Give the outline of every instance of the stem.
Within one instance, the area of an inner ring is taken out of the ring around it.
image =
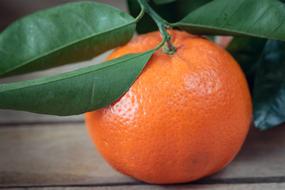
[[[142,9],[142,11],[144,11],[154,20],[157,25],[165,43],[163,47],[163,51],[168,54],[174,54],[176,51],[176,49],[171,42],[171,36],[168,34],[167,29],[171,27],[170,26],[169,23],[158,15],[146,1],[147,0],[138,0],[139,3]]]

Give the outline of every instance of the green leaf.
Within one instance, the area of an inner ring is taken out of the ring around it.
[[[100,64],[84,68],[71,72],[51,77],[47,77],[39,79],[0,85],[0,109],[8,109],[21,110],[38,113],[63,116],[79,114],[104,107],[110,104],[120,97],[124,93],[125,93],[135,80],[146,64],[154,52],[154,50],[147,51],[149,52],[128,55]]]
[[[234,1],[224,0],[215,0],[197,9],[180,21],[174,24],[173,25],[189,32],[199,34],[231,35],[249,36],[258,37],[281,40],[285,40],[285,5],[277,0],[238,0]]]
[[[285,44],[284,42],[269,40],[254,38],[234,38],[234,39],[227,48],[230,52],[240,64],[247,78],[253,98],[254,108],[254,122],[256,127],[263,130],[271,128],[285,122],[285,114],[284,110],[285,106]]]
[[[262,57],[259,63],[254,83],[253,95],[254,101],[254,122],[256,127],[263,130],[271,128],[285,122],[285,42],[275,41],[272,40],[267,42],[265,47],[263,53]]]
[[[261,58],[262,53],[264,48],[267,41],[266,39],[255,38],[249,37],[235,37],[231,42],[227,48],[227,49],[237,61],[241,67],[246,76],[250,89],[251,93],[253,89],[254,80],[257,68],[258,63]]]
[[[58,66],[64,64],[90,59],[103,52],[123,44],[130,40],[135,30],[135,22],[134,18],[123,12],[108,5],[92,2],[77,2],[67,4],[46,10],[38,12],[15,22],[0,34],[0,76],[11,72],[15,74],[33,71]]]

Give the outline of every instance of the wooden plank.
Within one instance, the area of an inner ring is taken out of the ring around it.
[[[100,190],[127,190],[125,189],[132,190],[166,190],[164,189],[173,190],[171,189],[190,190],[194,189],[197,190],[249,190],[278,190],[285,189],[285,183],[260,183],[256,184],[227,184],[205,185],[185,185],[165,186],[145,185],[123,186],[116,186],[94,187],[45,187],[25,188],[25,190],[78,190],[91,190],[95,189]],[[14,190],[20,190],[24,188],[14,188],[16,189],[11,189]]]
[[[76,122],[74,123],[84,122],[83,119],[83,115],[74,116],[62,117],[46,115],[43,115],[25,112],[16,111],[4,110],[0,110],[0,127],[6,126],[17,125],[21,125],[26,123],[36,125],[34,124],[49,123],[71,123]]]
[[[85,128],[83,124],[79,125],[59,126],[24,127],[6,128],[4,127],[0,128],[0,186],[15,185],[55,184],[99,183],[132,181],[128,178],[111,169],[102,159],[98,154],[90,140]]]
[[[140,184],[140,183],[117,172],[110,168],[103,160],[95,150],[87,134],[83,124],[74,124],[72,125],[57,125],[51,126],[47,125],[35,126],[7,127],[0,128],[0,186],[37,185],[60,185],[89,184],[93,185],[116,184]],[[285,127],[281,127],[265,132],[260,132],[256,130],[252,130],[243,149],[236,159],[225,169],[221,172],[199,182],[207,184],[216,183],[250,183],[259,181],[266,182],[284,182],[285,178],[285,164],[284,166],[285,154],[284,150],[285,144]]]

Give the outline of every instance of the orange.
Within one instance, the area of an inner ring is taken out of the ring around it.
[[[252,114],[252,104],[246,80],[240,68],[234,59],[222,48],[206,39],[183,32],[171,30],[172,42],[178,50],[172,55],[168,55],[159,50],[154,54],[139,77],[127,92],[118,100],[108,107],[86,114],[86,123],[92,138],[98,149],[107,161],[117,170],[127,175],[146,182],[156,184],[166,184],[188,182],[210,175],[222,169],[233,159],[240,149],[248,131]],[[124,46],[117,49],[110,55],[109,60],[130,53],[143,52],[157,46],[162,39],[157,31],[136,37]]]

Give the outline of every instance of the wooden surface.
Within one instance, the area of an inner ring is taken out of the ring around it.
[[[172,186],[153,186],[145,184],[123,175],[112,169],[100,156],[91,142],[86,131],[83,121],[83,116],[65,117],[60,117],[40,115],[22,112],[17,112],[0,110],[0,189],[70,190],[80,189],[84,190],[95,189],[103,190],[104,189],[115,189],[119,190],[128,189],[134,190],[149,189],[179,189],[184,190],[188,189],[237,190],[243,189],[254,190],[263,190],[270,189],[274,190],[285,189],[285,126],[274,129],[266,132],[262,132],[252,129],[240,153],[232,163],[222,171],[212,176],[194,183]],[[26,14],[31,10],[36,10],[44,6],[48,6],[67,0],[45,0],[45,4],[35,3],[36,1],[4,0],[0,2],[0,20],[3,19],[3,15],[9,16],[9,10],[16,10],[19,6],[22,11],[15,11],[20,15]],[[25,76],[0,80],[0,83],[33,78],[40,76],[53,74],[91,64],[96,64],[104,59],[104,54],[102,57],[76,65],[73,65],[57,69],[52,69],[46,72],[40,72]],[[108,0],[108,3],[112,4],[126,11],[126,6],[123,0],[114,1]],[[22,7],[30,3],[33,6],[28,9]],[[8,17],[12,20],[14,17]]]
[[[46,118],[44,122],[32,123],[24,121],[15,125],[13,123],[9,126],[10,118],[1,116],[0,129],[0,188],[22,188],[26,187],[56,189],[91,189],[95,187],[99,189],[125,189],[125,187],[132,189],[150,189],[154,187],[142,183],[121,174],[112,169],[102,158],[98,153],[90,140],[81,117],[70,118],[65,120],[48,120],[53,119],[51,116]],[[215,175],[191,184],[178,186],[181,189],[209,189],[242,189],[246,187],[250,189],[276,189],[285,188],[283,182],[285,182],[285,154],[284,150],[285,144],[285,126],[265,132],[262,132],[252,129],[240,153],[234,161],[222,171]],[[165,187],[155,186],[158,189],[176,189],[177,186],[169,186]],[[35,115],[26,113],[26,116],[35,117]],[[3,122],[8,126],[1,124]]]

